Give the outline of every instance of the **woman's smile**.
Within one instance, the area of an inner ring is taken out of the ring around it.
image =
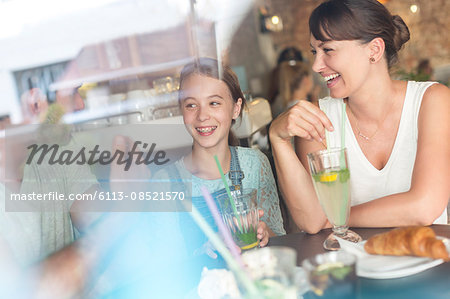
[[[337,84],[337,83],[339,80],[341,75],[339,73],[335,73],[323,77],[323,78],[326,83],[328,88],[330,88]]]

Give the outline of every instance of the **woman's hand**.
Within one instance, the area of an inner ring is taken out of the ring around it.
[[[297,136],[309,140],[314,140],[321,143],[324,143],[325,135],[325,128],[332,132],[334,129],[326,114],[313,104],[304,100],[300,100],[298,103],[283,113],[272,122],[269,132],[271,142],[274,143],[278,141],[290,141],[290,137]]]

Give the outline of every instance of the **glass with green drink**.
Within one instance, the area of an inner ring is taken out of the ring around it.
[[[348,229],[348,222],[351,204],[350,191],[350,173],[347,165],[347,154],[345,148],[332,148],[310,153],[307,155],[313,182],[319,201],[328,219],[332,225],[333,233],[325,240],[323,245],[326,250],[338,250],[340,247],[335,235],[343,239],[353,242],[358,242],[362,240],[360,236],[354,232]]]
[[[257,189],[242,189],[231,192],[231,196],[234,202],[231,202],[227,194],[224,194],[218,197],[218,200],[221,210],[222,217],[227,227],[228,227],[235,242],[242,250],[247,250],[259,246],[259,241],[257,238],[257,229],[259,218],[257,203]]]

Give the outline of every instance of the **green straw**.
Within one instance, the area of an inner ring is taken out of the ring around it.
[[[234,213],[238,221],[239,230],[242,232],[242,227],[240,218],[238,215],[234,200],[233,199],[227,182],[222,168],[218,159],[217,155],[214,155],[214,158],[218,168],[223,182],[228,196]]]
[[[346,104],[343,100],[342,103],[341,124],[341,145],[340,162],[339,160],[340,165],[340,169],[343,170],[346,168],[345,153],[344,148],[345,150],[345,131],[346,125],[345,127],[346,119]],[[347,204],[350,199],[350,197],[348,193],[348,183],[346,189],[345,185],[342,190],[342,194],[344,201],[345,199],[346,204],[341,206],[340,213],[341,216],[345,214],[345,209],[347,208]]]
[[[221,240],[204,219],[194,206],[192,206],[192,211],[191,215],[196,223],[209,239],[213,245],[221,255],[227,263],[231,270],[235,273],[237,277],[242,283],[248,292],[252,297],[250,298],[258,298],[259,296],[255,297],[252,295],[260,295],[257,288],[254,283],[243,270],[238,263],[233,257],[230,252],[225,245]]]
[[[341,148],[345,148],[345,125],[346,117],[345,119],[346,113],[346,106],[345,102],[342,102],[342,112],[341,119],[342,117],[341,126]]]
[[[345,130],[346,112],[346,105],[344,101],[342,101],[342,105],[341,122],[341,149],[343,149],[345,149]],[[345,168],[345,157],[344,152],[343,150],[341,151],[340,160],[340,168],[343,169]]]

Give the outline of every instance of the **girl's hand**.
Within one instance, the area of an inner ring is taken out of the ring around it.
[[[305,100],[300,100],[298,103],[283,113],[272,122],[269,132],[270,138],[272,143],[279,141],[286,141],[290,142],[291,137],[296,136],[303,138],[310,141],[314,140],[321,143],[324,143],[325,137],[325,128],[330,131],[334,130],[332,125],[326,114],[313,104]]]
[[[274,235],[272,231],[270,229],[265,222],[261,221],[259,221],[257,228],[257,238],[260,240],[259,247],[264,247],[268,244],[269,238],[269,237]],[[261,219],[264,215],[264,210],[260,209],[258,209],[259,219]]]
[[[260,240],[259,245],[260,247],[264,247],[268,244],[269,238],[269,233],[268,228],[265,222],[261,221],[258,223],[257,232],[257,238]]]

